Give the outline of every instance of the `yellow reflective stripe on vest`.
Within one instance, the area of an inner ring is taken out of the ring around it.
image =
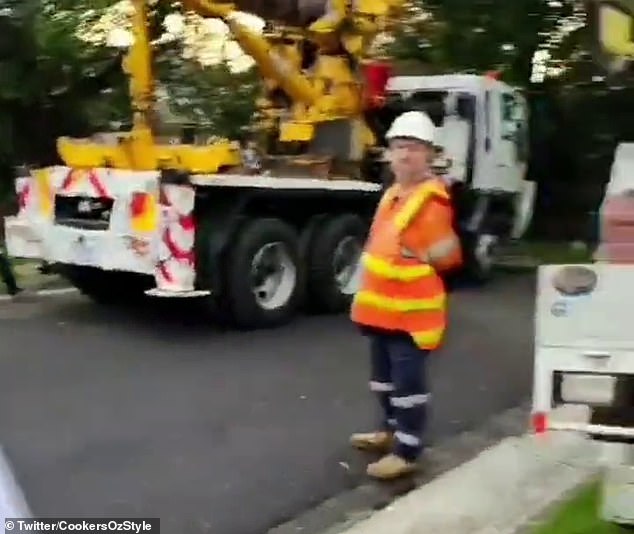
[[[431,330],[410,333],[410,335],[414,341],[417,346],[422,347],[434,347],[438,346],[444,335],[445,330],[443,326],[443,328],[430,329]]]
[[[377,276],[384,278],[408,282],[414,281],[427,276],[434,274],[434,270],[430,265],[424,264],[408,266],[403,266],[395,265],[389,262],[365,252],[361,257],[362,264],[368,271]]]
[[[443,310],[445,306],[446,296],[442,294],[436,297],[425,299],[398,299],[387,297],[371,291],[363,290],[357,293],[355,297],[357,303],[371,306],[385,311],[406,313],[409,312],[428,311]]]
[[[416,193],[409,198],[401,210],[396,215],[394,221],[397,228],[401,232],[406,229],[426,201],[433,195],[437,195],[445,199],[450,198],[446,191],[434,184],[424,184]]]

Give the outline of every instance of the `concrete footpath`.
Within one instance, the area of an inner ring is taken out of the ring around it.
[[[555,503],[568,495],[581,484],[591,479],[598,471],[600,449],[597,444],[577,434],[555,432],[540,436],[530,435],[508,438],[487,449],[472,460],[461,465],[399,499],[386,508],[353,525],[340,525],[327,534],[514,534],[520,532],[534,519],[540,516]]]

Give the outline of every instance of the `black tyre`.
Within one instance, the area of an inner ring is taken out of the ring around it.
[[[277,326],[287,322],[294,316],[300,304],[303,295],[304,279],[302,264],[300,258],[297,234],[289,225],[278,219],[264,218],[249,221],[241,228],[229,252],[226,270],[227,279],[225,296],[235,325],[241,328],[263,328]]]
[[[140,302],[145,298],[144,291],[154,287],[153,278],[149,276],[138,275],[133,273],[115,272],[105,271],[91,267],[77,266],[67,266],[61,269],[62,275],[69,280],[71,284],[83,294],[95,302],[102,305],[121,305]]]
[[[314,232],[309,248],[307,261],[308,267],[307,296],[311,311],[326,313],[339,313],[345,311],[349,308],[354,292],[351,282],[355,267],[362,249],[367,232],[367,226],[360,217],[352,214],[344,214],[326,219],[322,227]]]

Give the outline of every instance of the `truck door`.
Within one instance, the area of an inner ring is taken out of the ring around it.
[[[513,116],[515,123],[515,132],[514,141],[516,145],[516,159],[515,164],[518,168],[520,174],[519,179],[523,180],[526,176],[528,168],[529,150],[529,137],[528,122],[529,118],[528,111],[528,103],[522,94],[518,91],[511,93],[513,100]]]
[[[476,99],[474,95],[467,93],[454,93],[447,96],[446,103],[447,112],[443,124],[439,129],[438,134],[440,145],[444,148],[446,157],[452,162],[447,173],[451,183],[471,184],[473,172],[473,164],[475,145],[475,129]]]
[[[475,126],[476,144],[473,163],[473,180],[472,185],[474,189],[487,191],[492,190],[505,190],[504,182],[500,183],[500,177],[503,173],[498,174],[498,161],[499,145],[497,141],[499,134],[498,119],[499,115],[498,94],[495,89],[486,82],[480,95],[478,95],[478,107]]]
[[[491,92],[496,101],[497,113],[493,114],[495,125],[494,132],[495,142],[493,143],[494,157],[496,164],[496,175],[498,187],[509,192],[519,191],[526,169],[526,155],[522,140],[525,133],[524,124],[525,120],[522,106],[511,89]]]

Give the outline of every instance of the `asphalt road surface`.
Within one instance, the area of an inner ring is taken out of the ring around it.
[[[347,447],[349,433],[371,428],[376,412],[367,388],[368,366],[365,341],[344,317],[306,317],[285,328],[250,333],[222,332],[196,320],[185,320],[187,309],[171,303],[127,311],[102,309],[77,295],[29,303],[0,303],[0,438],[35,516],[116,516],[161,517],[163,533],[259,534],[344,491],[367,482],[359,455]],[[451,301],[452,321],[448,344],[433,360],[433,439],[444,439],[477,426],[492,415],[521,403],[529,396],[532,378],[533,276],[503,276],[485,289],[457,291]]]

